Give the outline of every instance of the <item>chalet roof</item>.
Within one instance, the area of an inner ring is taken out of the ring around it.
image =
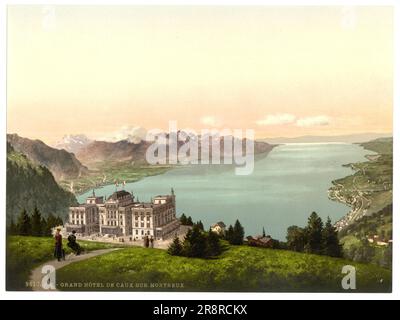
[[[260,236],[251,237],[253,236],[248,236],[247,239],[250,240],[254,240],[258,241],[262,243],[267,243],[273,240],[270,235],[263,237],[265,236],[258,235]]]
[[[227,226],[223,223],[225,222],[220,221],[212,225],[212,227],[221,226],[219,227],[224,228]]]

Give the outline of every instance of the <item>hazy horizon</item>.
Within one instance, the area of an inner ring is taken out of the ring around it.
[[[190,128],[199,131],[204,128],[254,129],[257,139],[265,138],[344,135],[376,132],[387,134],[392,132],[393,60],[393,10],[389,7],[358,7],[198,6],[41,6],[16,5],[8,6],[7,27],[7,132],[53,144],[67,134],[85,133],[88,137],[99,139],[121,135],[138,127],[167,129],[169,120],[177,121],[180,129]]]

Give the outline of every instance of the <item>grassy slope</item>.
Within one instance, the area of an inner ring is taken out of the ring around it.
[[[125,249],[72,264],[60,269],[57,274],[58,285],[69,283],[87,283],[91,282],[102,283],[105,287],[101,289],[86,288],[82,290],[125,290],[129,291],[140,290],[174,290],[170,288],[166,289],[154,288],[135,288],[135,284],[166,283],[183,283],[184,288],[175,290],[194,291],[290,291],[341,292],[342,269],[343,265],[352,265],[356,267],[357,273],[357,291],[364,292],[389,292],[391,285],[391,272],[380,267],[352,262],[346,260],[286,251],[266,249],[243,246],[231,247],[218,258],[210,260],[170,256],[165,251],[156,249],[134,248]],[[106,283],[125,283],[125,288],[117,287],[107,288]],[[68,288],[63,290],[80,290]],[[133,283],[133,287],[128,286]]]
[[[29,278],[30,271],[44,262],[54,259],[53,255],[54,249],[54,240],[50,237],[39,237],[17,236],[11,236],[7,238],[6,266],[7,272],[7,290],[26,290],[25,283]],[[78,241],[84,249],[88,251],[113,247],[113,244],[98,243],[83,241]],[[64,248],[67,254],[71,252],[64,242]]]

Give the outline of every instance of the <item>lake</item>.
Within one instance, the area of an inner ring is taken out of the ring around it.
[[[277,146],[265,157],[256,160],[253,174],[246,176],[236,176],[233,167],[220,165],[201,165],[185,166],[173,169],[161,175],[144,178],[140,181],[126,184],[124,189],[131,192],[142,201],[148,201],[155,195],[170,193],[171,187],[175,190],[177,206],[177,215],[184,213],[191,216],[194,221],[201,220],[206,228],[217,221],[223,221],[228,225],[239,219],[245,229],[246,235],[262,234],[262,228],[275,239],[285,240],[287,228],[292,225],[304,226],[311,212],[316,211],[325,221],[328,216],[335,222],[350,210],[346,205],[329,200],[327,192],[333,180],[352,174],[352,169],[341,166],[351,162],[366,161],[365,155],[372,153],[355,144],[290,144]],[[114,184],[96,189],[96,195],[110,196],[115,190]],[[79,202],[84,202],[90,191],[78,197]]]

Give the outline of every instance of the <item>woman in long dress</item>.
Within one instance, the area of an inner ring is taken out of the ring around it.
[[[63,258],[63,253],[62,240],[62,236],[60,232],[62,230],[59,228],[56,229],[55,238],[55,245],[54,256],[58,259],[56,260],[61,261],[61,258]]]

